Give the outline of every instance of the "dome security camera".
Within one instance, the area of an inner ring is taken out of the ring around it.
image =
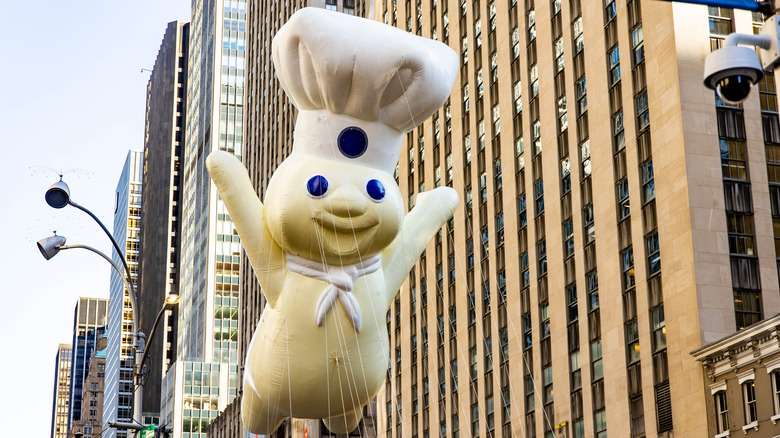
[[[708,88],[715,90],[718,96],[727,103],[734,104],[740,103],[746,99],[753,85],[763,79],[764,73],[756,51],[752,48],[733,45],[727,45],[707,55],[705,60],[704,69],[704,85]]]

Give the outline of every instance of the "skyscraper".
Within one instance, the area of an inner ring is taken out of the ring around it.
[[[243,148],[243,109],[246,33],[246,1],[217,1],[193,1],[190,31],[187,88],[186,125],[184,137],[181,231],[181,257],[179,319],[177,331],[177,362],[168,372],[163,380],[162,422],[173,426],[174,434],[205,433],[208,424],[236,395],[236,378],[238,359],[238,325],[240,242],[229,216],[206,170],[205,161],[210,152],[218,149],[233,153],[240,158]],[[192,382],[190,372],[208,376],[215,380]],[[212,393],[194,393],[193,383],[199,390],[203,387]]]
[[[179,294],[179,268],[181,240],[180,217],[182,173],[182,164],[185,123],[187,65],[189,38],[189,24],[174,22],[168,24],[147,86],[146,121],[145,128],[142,206],[140,217],[140,254],[138,280],[138,306],[140,330],[149,336],[157,316],[168,294]],[[176,330],[178,315],[175,308],[166,312],[163,316],[152,343],[145,345],[149,355],[145,363],[146,371],[143,393],[143,413],[159,416],[162,377],[175,360],[176,348]]]
[[[134,383],[133,368],[134,341],[133,312],[129,294],[135,292],[128,289],[119,273],[112,269],[110,288],[110,302],[108,318],[108,334],[103,413],[103,436],[109,438],[127,436],[127,432],[108,427],[109,422],[130,422],[133,417],[133,401]],[[130,270],[129,276],[136,282],[138,265],[139,224],[141,211],[143,156],[140,151],[129,151],[116,188],[113,237],[121,248]],[[114,250],[112,259],[117,266],[122,266],[121,255]]]
[[[398,169],[398,181],[410,209],[418,192],[449,184],[460,193],[462,205],[424,254],[392,307],[388,320],[392,365],[379,400],[379,431],[386,436],[564,436],[579,437],[708,436],[705,401],[712,397],[690,352],[780,311],[776,249],[780,227],[777,118],[776,90],[771,74],[743,105],[726,105],[701,85],[704,58],[731,30],[752,33],[755,21],[750,13],[676,3],[630,0],[626,2],[581,0],[538,2],[387,0],[374,5],[378,20],[451,45],[460,55],[460,74],[448,103],[407,138]]]
[[[67,434],[70,379],[72,359],[72,346],[69,344],[59,344],[55,362],[54,383],[52,413],[51,438],[66,438]]]
[[[69,436],[75,437],[77,433],[81,433],[83,438],[98,438],[102,436],[102,421],[103,394],[105,378],[105,365],[106,353],[107,335],[104,331],[98,338],[92,353],[87,372],[85,376],[82,392],[82,411],[80,420],[74,420],[69,431]]]
[[[102,298],[94,298],[80,297],[74,311],[74,319],[69,396],[68,430],[70,430],[74,422],[82,418],[82,394],[84,381],[87,375],[92,352],[98,339],[106,329],[109,300]]]

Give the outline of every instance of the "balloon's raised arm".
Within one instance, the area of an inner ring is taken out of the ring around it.
[[[264,207],[253,187],[246,170],[242,163],[232,155],[223,151],[215,151],[208,156],[206,164],[210,175],[216,185],[241,238],[242,243],[269,302],[272,306],[278,296],[273,296],[279,289],[276,285],[281,285],[283,278],[283,252],[273,240],[270,233],[265,225],[264,214]]]
[[[416,206],[406,215],[400,233],[387,249],[382,253],[382,260],[387,285],[388,303],[393,300],[397,291],[429,242],[442,226],[453,214],[458,205],[459,199],[456,191],[448,187],[441,187],[418,195]]]

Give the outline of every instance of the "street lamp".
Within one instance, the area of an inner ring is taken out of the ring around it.
[[[71,249],[85,249],[97,254],[110,263],[114,270],[119,274],[128,290],[133,318],[134,343],[133,350],[135,390],[133,407],[135,420],[142,425],[141,419],[143,386],[143,363],[148,354],[143,341],[144,335],[139,329],[138,322],[135,288],[127,262],[117,242],[102,222],[89,210],[71,200],[69,187],[60,177],[60,181],[53,184],[46,192],[45,200],[51,207],[59,209],[69,205],[85,212],[98,224],[109,238],[115,248],[124,268],[124,273],[112,259],[102,252],[92,247],[85,245],[66,245],[66,238],[56,234],[38,241],[37,246],[44,258],[49,260],[62,250]],[[149,344],[153,340],[158,324],[163,314],[177,304],[180,296],[171,293],[166,299],[161,310],[158,314],[148,339]],[[127,427],[128,423],[114,423],[114,427],[134,429],[132,427]]]

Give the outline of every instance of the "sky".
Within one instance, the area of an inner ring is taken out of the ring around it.
[[[72,200],[93,211],[112,231],[114,192],[128,151],[143,149],[145,95],[149,74],[141,69],[152,69],[168,21],[189,21],[191,3],[187,0],[87,1],[40,0],[32,3],[0,0],[0,215],[0,390],[0,422],[3,436],[49,437],[50,433],[56,352],[60,343],[71,343],[74,311],[79,296],[108,298],[110,265],[93,253],[76,249],[62,252],[46,262],[34,243],[55,231],[67,238],[69,243],[90,245],[110,255],[111,243],[98,226],[85,214],[70,206],[57,211],[45,204],[44,195],[48,187],[59,179],[60,172],[70,187]]]

